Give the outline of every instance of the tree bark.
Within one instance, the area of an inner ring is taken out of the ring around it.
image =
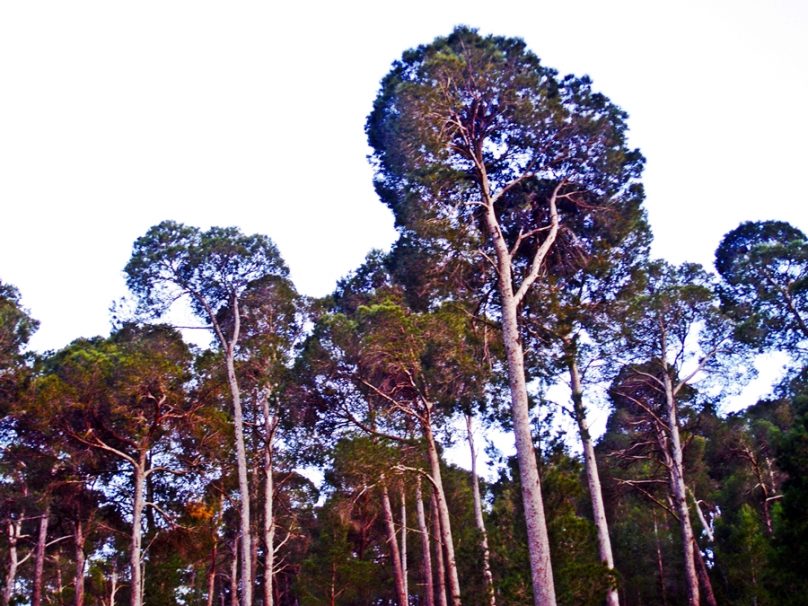
[[[230,606],[238,606],[239,602],[238,589],[239,585],[238,576],[238,566],[239,544],[244,542],[243,538],[240,542],[238,535],[234,541],[232,552],[232,557],[230,575]]]
[[[231,392],[234,415],[234,428],[236,447],[237,469],[240,502],[241,570],[240,588],[241,592],[241,606],[252,606],[252,549],[250,516],[250,495],[248,479],[248,469],[245,442],[243,413],[239,387],[236,375],[234,361],[234,353],[231,344],[226,344],[226,359],[228,383]]]
[[[431,491],[431,499],[430,503],[433,525],[433,541],[435,545],[435,552],[436,574],[435,584],[438,606],[448,606],[446,591],[446,579],[444,563],[442,534],[441,529],[440,517],[437,503],[436,492],[433,487]]]
[[[133,469],[134,479],[132,534],[130,548],[130,606],[143,606],[143,589],[141,564],[142,546],[142,535],[143,513],[145,499],[146,465],[146,451],[142,451],[139,455],[137,462]]]
[[[478,164],[481,191],[485,206],[486,225],[495,250],[501,308],[501,324],[504,348],[506,356],[514,436],[520,477],[535,606],[556,606],[556,600],[548,536],[539,473],[532,436],[524,363],[524,354],[519,332],[518,302],[514,288],[510,252],[499,225],[489,187],[484,165],[481,160]],[[558,219],[554,198],[551,203],[552,227],[534,258],[530,278],[534,280],[543,257],[554,239],[558,229]],[[531,284],[525,276],[517,292],[524,294]]]
[[[32,601],[32,606],[41,606],[42,602],[43,577],[45,556],[46,554],[47,534],[50,511],[50,501],[48,500],[39,521],[38,534],[35,555],[35,568],[33,584]]]
[[[76,566],[74,584],[74,606],[84,606],[85,590],[85,578],[84,571],[86,558],[85,553],[86,536],[84,530],[83,521],[79,519],[75,521],[74,530],[75,564]]]
[[[475,522],[480,534],[480,546],[482,551],[483,565],[483,575],[485,583],[489,606],[496,606],[496,600],[492,574],[490,564],[490,553],[487,532],[485,526],[482,507],[479,480],[477,472],[477,460],[473,434],[473,420],[471,414],[466,414],[467,437],[469,445],[471,461],[471,473],[473,498],[475,518]]]
[[[614,573],[614,562],[607,521],[603,502],[601,486],[594,447],[589,429],[585,406],[583,402],[583,388],[580,373],[574,353],[569,355],[568,366],[570,377],[573,407],[575,419],[578,426],[583,451],[585,472],[592,505],[594,522],[596,529],[598,550],[600,559],[610,572]],[[619,606],[619,599],[616,586],[612,586],[606,593],[606,605],[611,606]]]
[[[697,543],[694,543],[694,548],[695,562],[701,586],[707,606],[718,606],[713,590],[707,567],[702,554]]]
[[[403,572],[391,504],[385,478],[383,473],[380,479],[383,510],[388,538],[388,542],[391,558],[396,593],[399,606],[407,606],[408,601],[406,592],[404,587]]]
[[[212,532],[212,543],[210,559],[210,564],[207,573],[207,597],[206,606],[213,606],[215,595],[215,587],[218,544],[218,535],[216,532]]]
[[[424,601],[426,606],[435,606],[431,554],[431,549],[423,502],[422,487],[420,474],[416,479],[416,510],[421,541],[422,554],[422,567],[424,579]]]
[[[441,540],[446,556],[444,564],[450,592],[452,606],[461,606],[461,597],[457,565],[453,542],[449,512],[443,487],[438,452],[430,426],[428,422],[424,425],[424,431],[431,471],[431,476],[434,483],[434,492],[440,524]]]
[[[17,519],[9,519],[7,523],[8,559],[4,589],[2,595],[3,605],[8,606],[13,596],[16,583],[16,577],[19,564],[18,544],[21,534],[22,521],[22,516]]]
[[[407,526],[406,503],[406,495],[403,482],[402,482],[400,491],[401,501],[401,538],[400,547],[401,555],[402,575],[405,595],[409,596],[408,579],[407,548]]]
[[[263,596],[265,606],[273,606],[273,593],[274,561],[275,552],[274,541],[275,530],[274,511],[273,442],[274,432],[277,424],[276,420],[270,413],[268,397],[265,393],[261,398],[264,421],[265,438],[264,459],[265,488],[264,493],[264,523],[263,530],[265,549]]]
[[[678,425],[676,400],[673,391],[672,381],[667,369],[663,374],[668,422],[672,463],[668,468],[675,510],[679,518],[680,531],[684,556],[684,564],[689,606],[700,606],[699,582],[695,564],[694,546],[695,540],[689,513],[683,467],[683,455]]]

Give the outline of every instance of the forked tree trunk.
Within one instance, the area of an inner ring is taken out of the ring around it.
[[[393,570],[393,574],[397,598],[399,606],[407,606],[407,595],[404,586],[403,573],[392,508],[390,501],[389,494],[384,475],[382,473],[380,480],[384,518],[388,537],[388,542]]]
[[[471,473],[473,498],[475,518],[475,522],[480,534],[480,544],[482,552],[483,564],[483,575],[485,583],[489,606],[496,606],[496,600],[492,574],[490,566],[490,556],[487,532],[485,526],[482,507],[479,480],[477,472],[477,460],[473,434],[473,420],[471,414],[466,414],[467,437],[469,445],[471,461]]]
[[[430,465],[437,511],[440,521],[440,535],[446,557],[444,564],[449,588],[452,606],[461,606],[461,597],[457,565],[453,542],[449,512],[443,487],[438,452],[428,421],[423,428]]]
[[[444,555],[440,518],[435,491],[433,487],[431,494],[430,506],[433,525],[433,540],[435,547],[435,555],[436,573],[435,586],[438,606],[448,606],[446,591],[446,579],[444,563]]]
[[[679,518],[680,529],[684,559],[685,575],[689,606],[700,606],[699,581],[696,569],[694,549],[695,540],[689,513],[686,490],[684,479],[683,456],[678,424],[676,399],[673,393],[673,385],[667,369],[663,374],[668,422],[667,431],[670,437],[671,463],[668,467],[672,494],[674,503],[674,508]]]
[[[435,606],[431,554],[431,548],[423,502],[421,478],[419,474],[416,478],[416,509],[419,531],[421,539],[422,559],[422,568],[424,579],[424,601],[426,606]]]
[[[574,353],[568,358],[568,367],[570,376],[574,416],[578,426],[584,458],[584,466],[593,512],[594,523],[596,528],[598,551],[601,562],[612,572],[614,571],[614,562],[608,527],[602,495],[601,485],[593,443],[589,429],[585,406],[583,402],[583,390],[580,373]],[[619,599],[616,586],[612,586],[606,593],[606,606],[619,606]]]
[[[48,501],[39,521],[37,541],[35,555],[35,567],[32,598],[32,606],[41,606],[42,602],[43,577],[47,540],[47,534],[50,510],[50,501]]]
[[[501,324],[504,350],[506,355],[513,427],[524,509],[534,602],[535,606],[556,606],[556,600],[549,544],[540,479],[533,440],[525,375],[524,354],[519,331],[518,305],[538,275],[543,261],[558,232],[558,216],[555,204],[559,185],[550,202],[551,225],[543,243],[535,253],[528,275],[522,277],[518,290],[514,290],[511,253],[499,225],[484,163],[481,159],[478,166],[482,198],[485,204],[486,227],[495,251],[501,309]]]

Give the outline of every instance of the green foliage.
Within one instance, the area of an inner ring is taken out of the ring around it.
[[[246,236],[234,227],[213,227],[206,231],[169,221],[165,221],[147,230],[146,234],[135,241],[132,256],[125,269],[129,289],[137,297],[140,309],[154,317],[162,316],[180,294],[188,296],[191,307],[199,317],[212,321],[218,312],[238,298],[251,282],[270,276],[287,277],[288,271],[277,248],[267,236],[260,235]]]
[[[542,484],[553,562],[554,577],[559,605],[600,605],[608,587],[616,581],[598,560],[594,524],[582,514],[587,510],[585,488],[581,480],[582,464],[568,455],[560,445],[552,448],[541,462]],[[515,461],[511,461],[510,474],[503,473],[492,487],[494,497],[490,520],[490,535],[492,551],[492,566],[499,599],[508,604],[532,604],[532,593],[529,572],[529,563],[518,476],[515,472]]]
[[[779,220],[778,221],[746,222],[724,236],[716,252],[716,268],[723,278],[722,303],[729,313],[738,320],[737,338],[761,347],[776,347],[785,348],[795,355],[805,354],[804,343],[808,337],[808,239],[799,229]]]
[[[777,458],[778,466],[789,476],[783,485],[782,508],[775,525],[778,573],[776,581],[777,595],[788,598],[782,603],[795,604],[808,593],[808,518],[805,514],[808,509],[808,380],[808,373],[804,368],[802,374],[791,383],[791,394],[795,415],[794,424],[784,436],[780,446]]]

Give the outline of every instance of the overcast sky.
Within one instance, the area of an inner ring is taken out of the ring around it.
[[[41,328],[31,343],[34,349],[60,348],[76,337],[108,333],[110,303],[125,292],[122,273],[135,239],[160,220],[171,219],[202,227],[236,225],[248,233],[267,233],[278,245],[301,292],[323,296],[374,247],[387,247],[394,238],[391,213],[374,196],[363,127],[381,79],[404,50],[446,34],[460,22],[490,33],[522,37],[543,62],[563,73],[590,74],[598,89],[630,113],[631,142],[646,154],[647,207],[655,236],[654,253],[676,262],[690,260],[709,264],[721,236],[743,220],[782,219],[808,230],[807,195],[799,184],[806,171],[808,126],[808,4],[802,1],[529,1],[300,2],[271,5],[267,2],[150,1],[44,2],[0,2],[0,280],[16,285]]]

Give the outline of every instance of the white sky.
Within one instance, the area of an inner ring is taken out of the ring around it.
[[[124,293],[123,271],[134,239],[165,218],[203,227],[237,225],[248,233],[267,233],[278,244],[302,293],[325,295],[340,277],[357,266],[371,247],[386,247],[393,241],[392,217],[373,192],[363,125],[383,76],[404,50],[450,32],[460,22],[490,33],[522,37],[546,64],[564,73],[591,74],[597,88],[630,113],[631,140],[646,156],[647,207],[655,235],[655,253],[676,262],[691,260],[709,264],[721,236],[743,220],[782,219],[808,230],[807,195],[798,183],[806,171],[808,127],[808,2],[794,1],[510,1],[306,2],[271,7],[267,2],[154,1],[0,2],[0,279],[16,285],[41,328],[31,343],[34,349],[60,348],[76,337],[108,333],[109,304]]]

